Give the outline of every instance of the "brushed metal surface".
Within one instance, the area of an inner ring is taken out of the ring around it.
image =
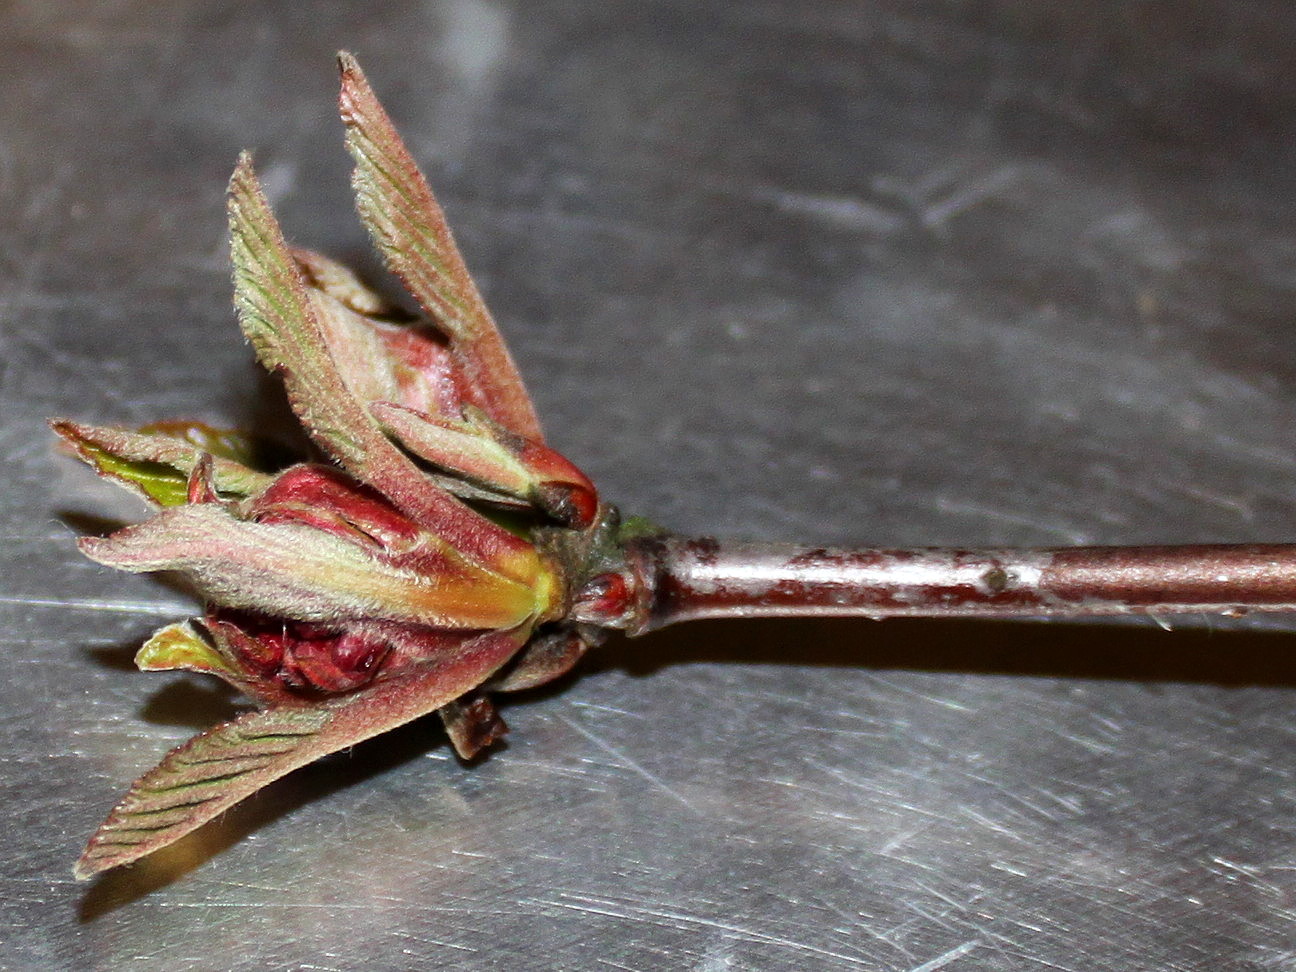
[[[0,967],[86,969],[470,969],[1195,970],[1296,968],[1296,662],[1291,621],[1112,625],[811,621],[704,622],[609,646],[566,685],[509,703],[510,745],[473,768],[457,764],[438,725],[426,721],[292,776],[167,854],[87,887],[69,876],[82,842],[133,776],[235,704],[206,682],[133,673],[130,653],[152,629],[191,610],[182,596],[150,579],[109,573],[76,555],[74,533],[143,510],[52,450],[46,415],[126,423],[179,415],[280,430],[288,423],[233,325],[223,238],[222,188],[239,148],[252,148],[291,238],[374,268],[348,200],[330,57],[354,49],[428,171],[556,442],[626,509],[685,530],[830,544],[975,545],[1292,540],[1296,508],[1296,139],[1295,21],[1286,2],[894,2],[460,0],[360,4],[13,0],[0,10],[0,470],[0,762],[6,803],[0,890]]]

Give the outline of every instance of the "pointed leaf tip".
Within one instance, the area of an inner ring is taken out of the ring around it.
[[[178,840],[264,786],[302,766],[439,709],[478,686],[500,668],[518,648],[525,635],[513,630],[486,634],[457,651],[399,677],[386,679],[316,708],[275,708],[248,713],[198,736],[171,752],[159,765],[136,781],[91,839],[73,872],[79,880],[86,880],[97,873],[135,861]]]
[[[516,433],[541,441],[542,434],[534,408],[509,353],[465,265],[443,213],[428,184],[353,57],[340,55],[341,79],[338,110],[346,127],[346,145],[355,162],[352,182],[360,217],[386,264],[448,338],[484,408],[492,417]]]
[[[237,188],[249,183],[259,192],[259,181],[255,174],[252,152],[247,149],[239,150],[234,169],[229,180],[229,191],[232,192]]]
[[[336,57],[340,73],[348,73],[363,75],[357,59],[354,54],[346,50],[338,50]]]
[[[82,881],[100,871],[131,862],[182,837],[248,795],[291,770],[355,740],[345,740],[331,748],[319,745],[319,732],[329,720],[329,710],[296,708],[251,712],[199,735],[171,752],[158,766],[139,779],[92,837],[73,872]]]

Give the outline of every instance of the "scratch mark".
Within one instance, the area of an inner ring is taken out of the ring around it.
[[[412,941],[433,946],[457,950],[474,954],[479,953],[478,949],[465,945],[440,939],[433,938],[420,935],[407,935],[402,937]]]
[[[945,708],[963,712],[972,712],[973,708],[950,699],[931,695],[889,680],[884,677],[874,674],[871,680],[897,692],[929,702]]]
[[[576,701],[571,704],[578,708],[588,709],[601,712],[605,712],[642,720],[646,718],[643,714],[607,705],[580,701]]]
[[[820,948],[788,938],[725,922],[680,912],[647,908],[619,907],[613,902],[582,896],[563,893],[573,901],[547,901],[542,903],[581,912],[628,920],[657,920],[666,926],[684,930],[698,926],[714,929],[754,943],[774,945],[842,961],[855,966],[874,968],[874,963],[856,956]]]
[[[891,857],[903,845],[913,838],[930,829],[930,825],[924,825],[896,834],[876,851],[880,856]]]
[[[992,832],[1000,834],[1018,842],[1024,842],[1022,835],[1008,826],[1000,823],[968,807],[963,807],[958,810],[965,816],[970,818]]]
[[[1045,958],[1034,955],[1026,954],[1019,951],[1014,951],[1010,953],[1017,957],[1041,966],[1061,972],[1078,972],[1075,966],[1065,966]]]
[[[7,603],[38,607],[54,607],[66,609],[134,614],[168,616],[193,611],[193,605],[176,604],[161,602],[110,602],[81,599],[36,598],[20,596],[0,596],[0,603]]]
[[[943,513],[974,516],[993,521],[1002,522],[1017,526],[1025,526],[1038,530],[1047,535],[1055,535],[1073,544],[1082,544],[1089,541],[1089,534],[1066,527],[1060,527],[1043,517],[1032,517],[1014,514],[975,503],[952,499],[940,495],[937,499],[937,508]]]
[[[968,908],[968,904],[959,901],[947,894],[934,887],[933,887],[922,881],[915,881],[915,886],[921,890],[940,900],[949,906],[953,911],[960,912],[966,912]]]
[[[621,970],[624,972],[641,972],[641,970],[632,966],[622,964],[606,958],[597,958],[596,961],[600,965]]]
[[[984,201],[993,197],[1018,180],[1020,173],[1017,166],[1005,165],[981,178],[970,178],[961,185],[957,185],[940,200],[923,206],[920,212],[922,223],[929,228],[941,228],[953,218],[969,210]]]
[[[204,901],[180,901],[161,903],[160,907],[183,909],[265,909],[265,902],[261,900],[235,901],[202,900]],[[314,910],[323,910],[338,911],[338,903],[331,901],[309,902],[283,900],[277,900],[275,906],[305,911]],[[382,913],[387,906],[379,902],[347,905],[349,910],[361,910]]]
[[[1008,862],[996,861],[989,865],[992,869],[1010,874],[1023,878],[1028,878],[1030,873],[1026,870],[1021,868],[1011,866]]]
[[[955,932],[960,930],[958,925],[946,919],[946,914],[937,914],[922,907],[914,902],[906,901],[902,903],[905,909],[919,916],[922,920],[951,932]],[[913,922],[905,922],[904,925],[908,925]],[[958,908],[956,910],[963,911],[966,909]]]
[[[977,940],[973,940],[964,943],[931,960],[914,967],[910,972],[933,972],[946,966],[955,960],[970,953],[982,944]]]
[[[1209,868],[1229,880],[1235,880],[1234,875],[1239,875],[1253,883],[1258,888],[1277,896],[1281,896],[1281,890],[1279,886],[1265,879],[1261,868],[1245,865],[1232,861],[1220,856],[1211,857],[1211,863],[1218,865],[1218,869],[1213,867]]]
[[[557,719],[615,758],[619,764],[634,771],[678,801],[695,814],[701,815],[700,811],[684,796],[615,747],[601,739],[596,735],[578,724],[563,716],[558,716]]]
[[[772,201],[777,208],[783,211],[807,216],[847,228],[882,234],[893,233],[903,228],[905,221],[901,215],[870,203],[857,197],[815,194],[791,191],[773,191],[754,194],[759,198]]]

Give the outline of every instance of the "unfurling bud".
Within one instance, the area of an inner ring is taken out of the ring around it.
[[[91,841],[76,871],[81,876],[131,861],[173,841],[260,787],[306,762],[438,709],[461,756],[472,756],[507,731],[486,693],[531,687],[562,675],[601,634],[588,620],[566,617],[599,559],[597,540],[615,518],[580,469],[548,446],[516,369],[465,267],[432,194],[353,59],[343,54],[341,104],[360,215],[390,269],[402,280],[427,317],[414,319],[363,285],[349,270],[316,253],[288,247],[245,154],[230,182],[229,213],[235,301],[241,326],[263,365],[283,379],[293,411],[330,464],[284,462],[248,437],[191,423],[166,423],[132,431],[55,421],[54,428],[84,461],[162,508],[153,518],[103,538],[84,538],[81,550],[100,563],[135,572],[168,571],[181,574],[207,603],[202,617],[162,628],[140,649],[136,661],[142,670],[184,669],[222,677],[263,707],[195,738],[138,781]]]

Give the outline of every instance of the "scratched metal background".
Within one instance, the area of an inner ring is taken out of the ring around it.
[[[1296,970],[1296,624],[1030,625],[920,622],[710,623],[611,646],[575,681],[510,705],[511,745],[471,769],[456,763],[438,726],[427,721],[293,776],[164,856],[87,886],[69,879],[80,844],[128,781],[175,743],[233,710],[208,683],[132,673],[129,653],[152,628],[189,610],[182,597],[150,579],[114,575],[77,557],[73,534],[142,510],[51,450],[45,415],[129,423],[178,414],[279,428],[284,415],[232,325],[222,233],[222,186],[239,148],[252,147],[293,238],[372,265],[347,200],[330,55],[343,45],[357,52],[433,178],[557,442],[624,506],[684,530],[839,543],[917,544],[1295,540],[1296,488],[1296,18],[1286,0],[797,3],[793,0],[456,0],[390,3],[11,0],[0,7],[0,594],[2,829],[0,967],[91,969],[487,969]]]

